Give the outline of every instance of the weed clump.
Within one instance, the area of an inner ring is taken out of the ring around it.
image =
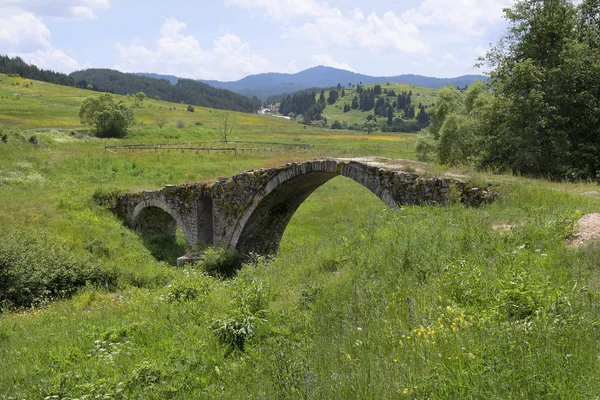
[[[244,257],[241,253],[234,249],[214,248],[210,248],[205,253],[204,259],[201,263],[201,268],[210,276],[231,277],[235,275],[237,271],[241,268]]]

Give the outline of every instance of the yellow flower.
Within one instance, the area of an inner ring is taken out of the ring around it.
[[[405,388],[403,392],[405,395],[409,393],[409,388]]]
[[[398,363],[398,359],[394,359],[393,361],[394,363]]]

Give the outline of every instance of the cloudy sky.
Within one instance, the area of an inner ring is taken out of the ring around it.
[[[511,4],[511,0],[238,0],[144,0],[0,0],[0,54],[17,55],[40,67],[68,73],[74,70],[92,67],[113,68],[127,72],[152,72],[201,79],[236,80],[248,75],[265,72],[296,72],[317,65],[327,65],[372,75],[382,76],[409,73],[440,77],[448,77],[483,72],[473,67],[476,58],[485,53],[491,43],[495,43],[506,28],[502,10]]]

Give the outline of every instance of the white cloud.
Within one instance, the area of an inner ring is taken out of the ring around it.
[[[380,16],[374,12],[367,16],[359,9],[355,9],[345,15],[339,8],[330,7],[326,1],[306,0],[226,0],[226,3],[249,9],[260,9],[264,11],[267,17],[283,23],[283,38],[293,38],[302,41],[309,41],[318,46],[324,48],[330,47],[392,49],[410,53],[426,50],[428,46],[419,39],[419,30],[415,24],[405,21],[393,12],[387,12]],[[310,21],[298,26],[288,26],[289,19],[301,17]]]
[[[269,63],[263,58],[251,52],[249,45],[233,34],[225,34],[214,41],[211,49],[206,50],[201,47],[197,39],[193,35],[186,36],[182,33],[186,28],[186,24],[175,19],[171,18],[166,20],[160,29],[160,35],[154,50],[138,44],[123,45],[118,42],[117,47],[119,58],[118,70],[134,72],[152,72],[177,75],[183,77],[194,78],[228,80],[238,79],[244,76],[265,71]]]
[[[513,1],[508,0],[424,0],[418,8],[409,9],[402,14],[402,19],[408,23],[414,24],[418,26],[432,25],[449,27],[457,30],[469,36],[480,36],[484,34],[489,26],[502,21],[503,15],[503,8],[509,7]]]
[[[312,62],[316,65],[320,65],[332,67],[349,71],[356,72],[349,64],[345,63],[336,62],[331,55],[325,54],[316,54],[311,57]]]
[[[95,11],[109,9],[111,5],[109,0],[2,0],[0,3],[0,10],[10,8],[33,13],[39,17],[54,17],[66,19],[75,19],[80,20],[97,19]]]
[[[47,48],[51,46],[50,41],[50,31],[41,20],[31,13],[26,12],[6,17],[0,17],[0,43],[9,50],[14,49],[18,49],[24,51],[30,51],[37,48]]]
[[[49,30],[43,22],[33,14],[29,12],[25,12],[5,17],[0,16],[0,47],[3,51],[12,56],[18,55],[23,58],[26,62],[31,63],[41,68],[64,72],[69,72],[82,67],[77,61],[70,57],[61,50],[55,48],[51,42],[51,34]]]
[[[428,47],[419,37],[419,30],[415,25],[404,22],[394,12],[387,12],[381,17],[375,13],[365,16],[359,9],[355,9],[347,16],[337,9],[329,17],[319,17],[310,23],[306,23],[302,26],[289,28],[283,36],[287,38],[294,38],[301,41],[308,40],[321,47],[328,47],[332,46],[345,48],[390,49],[411,53],[426,51]]]

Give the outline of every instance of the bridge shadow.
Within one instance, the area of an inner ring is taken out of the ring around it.
[[[156,207],[149,207],[140,214],[138,219],[136,228],[145,246],[158,261],[163,261],[173,266],[177,265],[177,258],[187,253],[190,249],[183,232],[171,215]]]
[[[145,234],[141,232],[140,233],[144,246],[149,250],[153,257],[159,261],[163,261],[172,266],[177,266],[177,258],[189,252],[190,250],[181,230],[179,228],[177,234],[174,236],[163,233],[155,234]]]

